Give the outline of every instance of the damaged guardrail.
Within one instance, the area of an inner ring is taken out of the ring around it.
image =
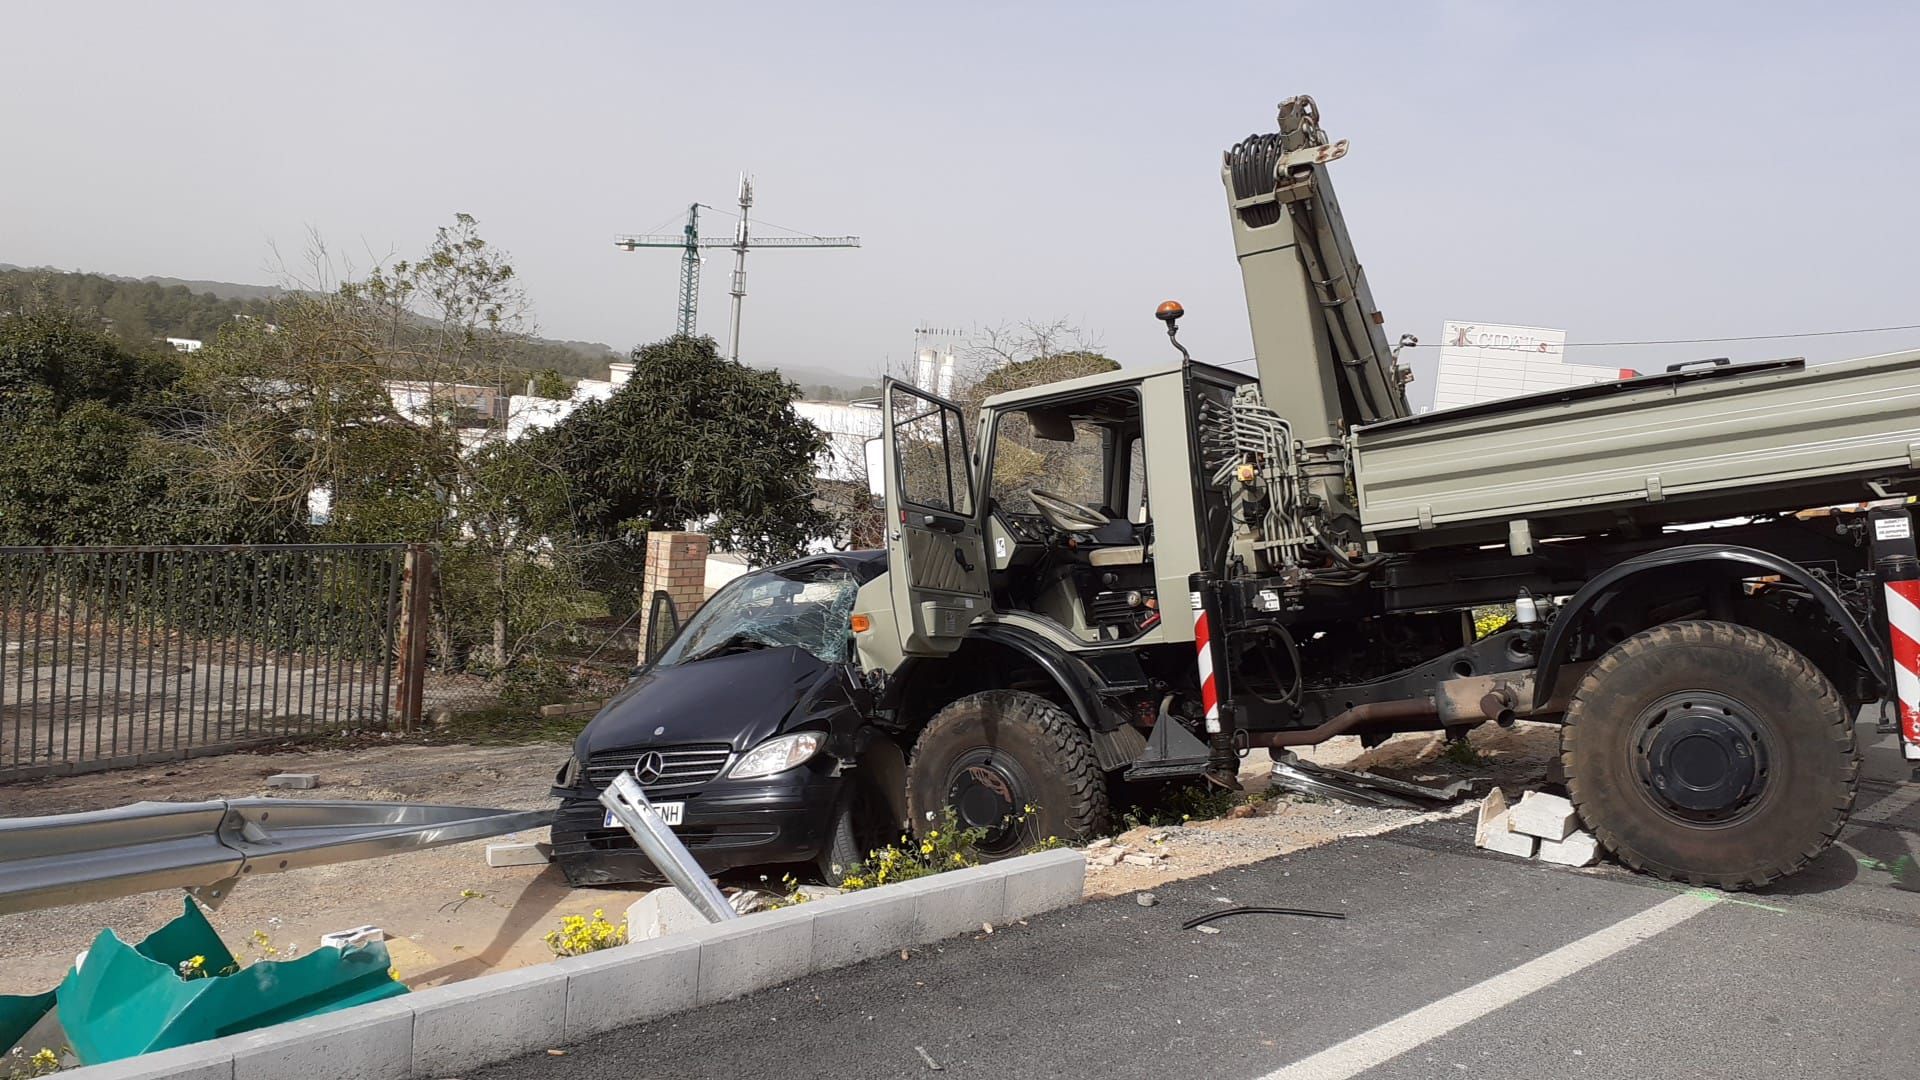
[[[141,803],[105,810],[37,817],[0,819],[0,915],[183,887],[208,907],[216,907],[239,881],[252,876],[423,850],[549,825],[552,810],[512,810],[414,803],[236,799],[189,803]]]
[[[669,879],[684,897],[712,923],[739,918],[739,914],[652,805],[639,782],[630,772],[623,771],[617,775],[599,797],[599,801],[629,833],[656,868]]]

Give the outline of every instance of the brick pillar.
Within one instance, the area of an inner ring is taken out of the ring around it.
[[[640,630],[643,654],[648,632],[648,618],[654,593],[663,589],[672,598],[682,624],[705,600],[706,561],[711,547],[711,538],[704,534],[672,531],[653,531],[648,534],[643,580],[642,611]]]

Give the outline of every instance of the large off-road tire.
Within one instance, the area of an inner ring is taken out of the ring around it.
[[[942,810],[951,806],[958,826],[986,830],[978,852],[987,859],[1016,855],[1050,836],[1074,843],[1092,837],[1106,826],[1109,809],[1106,786],[1085,730],[1059,706],[1037,695],[1018,691],[987,691],[959,699],[939,711],[921,732],[908,765],[908,805],[913,827],[920,836],[938,826]]]
[[[1828,847],[1845,823],[1854,803],[1859,761],[1849,712],[1825,675],[1795,649],[1761,632],[1725,622],[1685,621],[1657,626],[1626,639],[1604,655],[1577,684],[1567,708],[1561,741],[1563,767],[1571,800],[1603,846],[1630,867],[1672,880],[1735,889],[1762,886],[1799,870]]]

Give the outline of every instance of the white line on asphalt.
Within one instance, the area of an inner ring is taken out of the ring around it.
[[[1512,969],[1401,1016],[1264,1076],[1260,1080],[1346,1080],[1534,993],[1675,926],[1717,903],[1720,897],[1703,891],[1681,894]]]

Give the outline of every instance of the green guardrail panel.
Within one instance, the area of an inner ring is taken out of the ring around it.
[[[191,897],[185,900],[184,913],[136,946],[127,945],[111,930],[102,930],[79,967],[70,972],[57,991],[59,1017],[77,1056],[85,1064],[95,1064],[239,1033],[404,994],[408,989],[390,975],[391,962],[384,945],[377,942],[344,950],[327,946],[292,961],[264,961],[236,970],[236,962]],[[200,956],[202,976],[182,978],[181,966]]]
[[[4,1063],[5,1055],[55,1006],[56,994],[52,990],[38,995],[0,995],[0,1063]]]

